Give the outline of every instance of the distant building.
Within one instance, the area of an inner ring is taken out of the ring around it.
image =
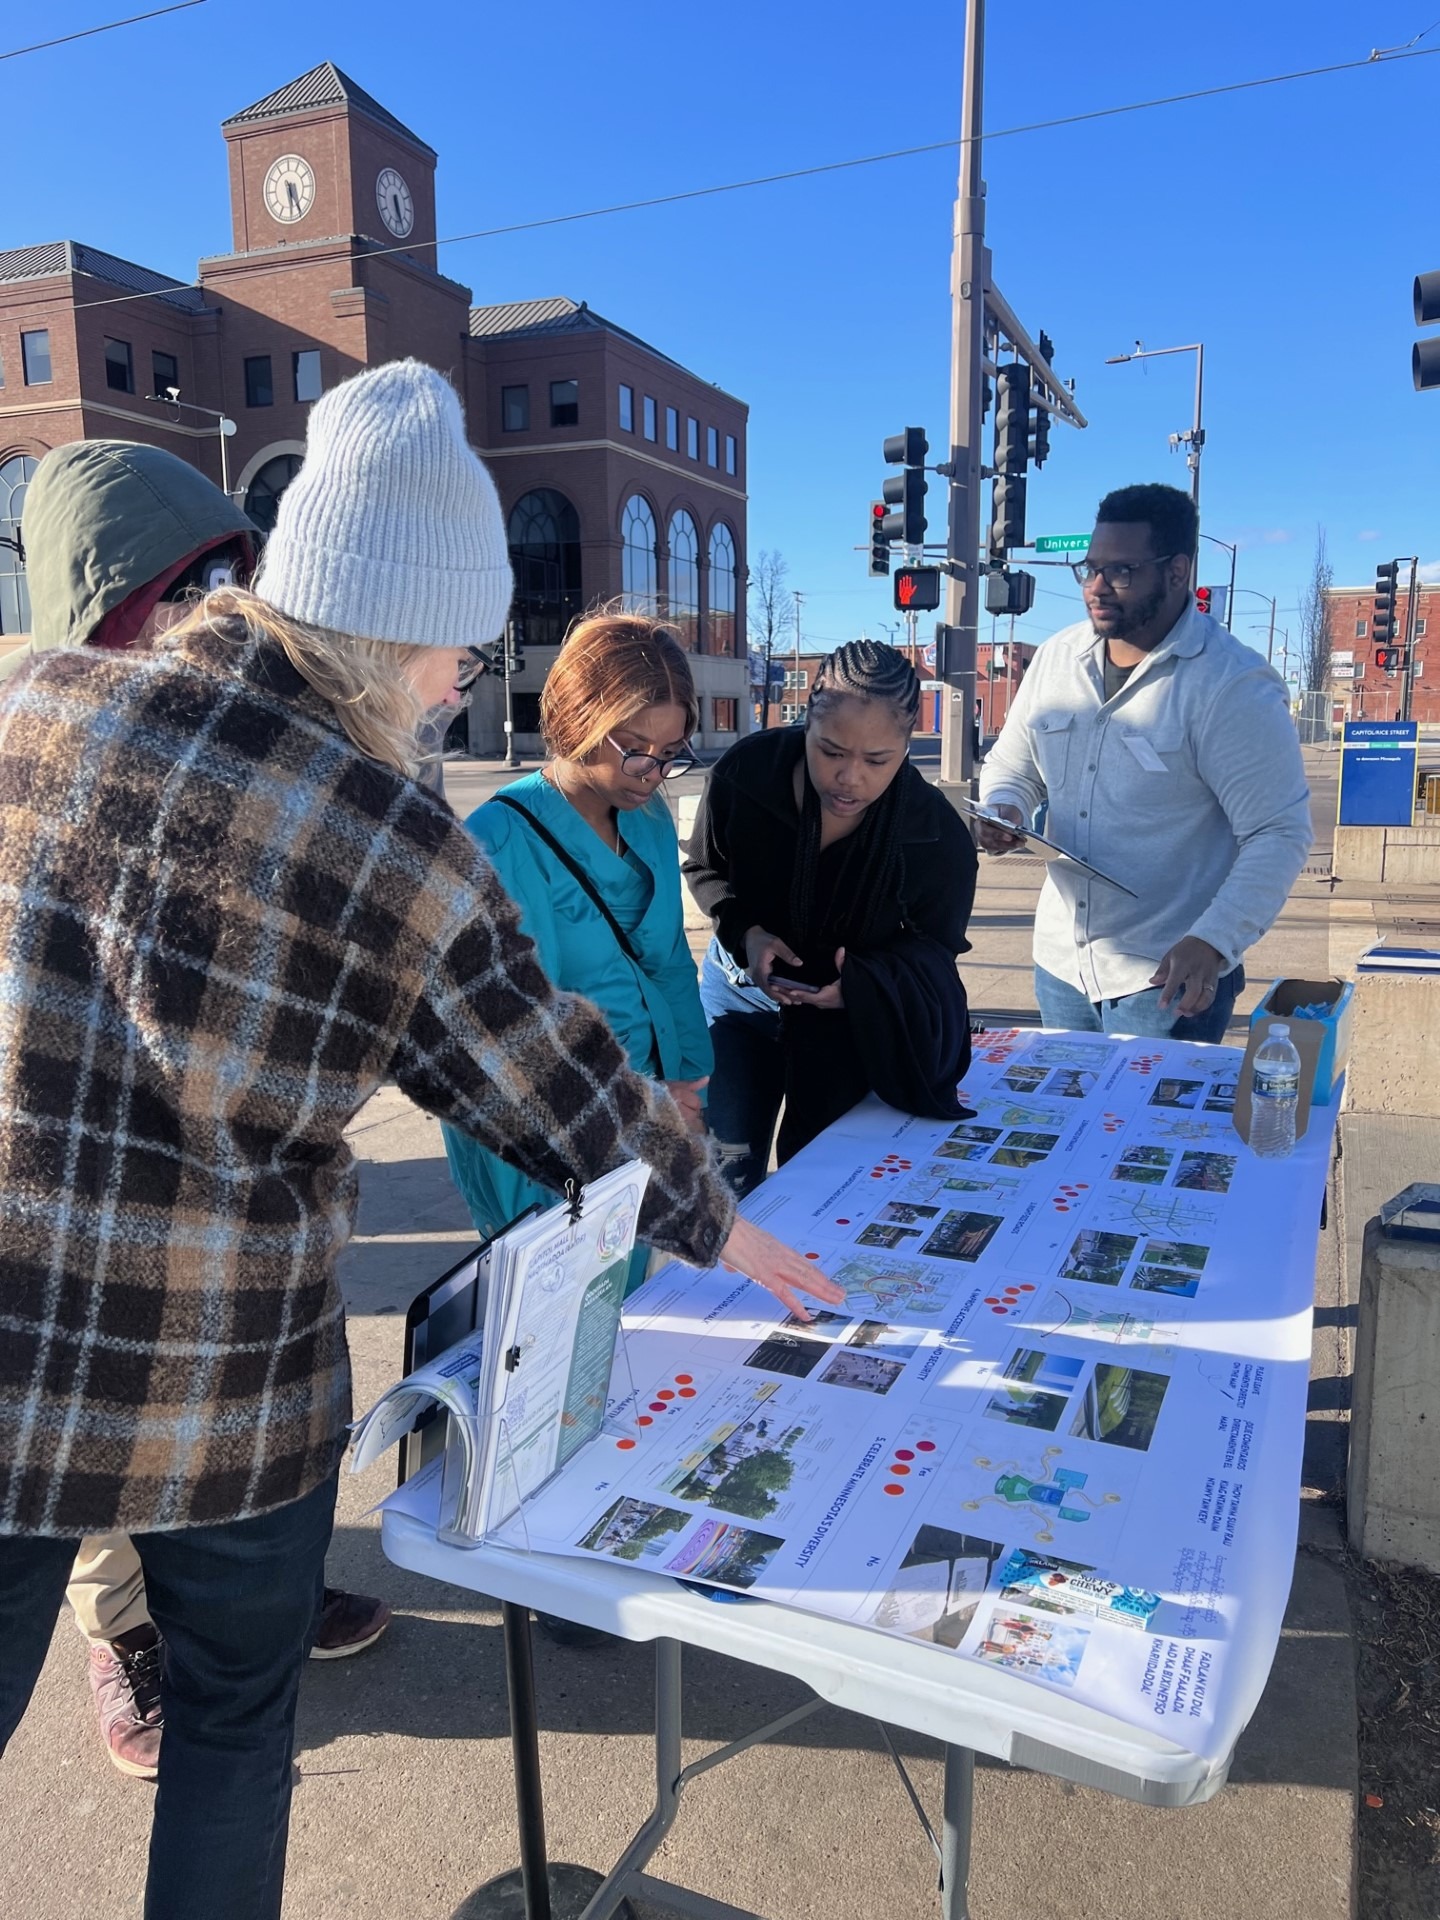
[[[981,642],[977,649],[976,695],[983,737],[990,739],[1000,731],[1019,683],[1034,657],[1035,647],[1031,642]],[[802,718],[815,673],[825,654],[805,651],[796,659],[791,651],[777,649],[772,666],[769,724],[786,724]],[[910,660],[923,684],[917,733],[938,734],[941,729],[941,710],[944,697],[935,684],[935,658],[933,644],[921,642],[914,647],[902,644],[898,649]],[[761,725],[760,672],[763,664],[758,655],[751,654],[754,725]]]
[[[223,122],[229,162],[233,251],[201,259],[196,288],[70,240],[0,252],[0,637],[26,632],[30,618],[23,564],[11,545],[37,458],[55,444],[111,436],[168,445],[229,489],[262,528],[272,527],[279,498],[301,463],[309,404],[359,368],[410,355],[446,371],[464,398],[472,441],[493,470],[507,516],[527,658],[513,691],[520,744],[537,748],[539,688],[568,622],[584,608],[623,594],[674,619],[691,645],[702,706],[700,745],[723,748],[748,721],[745,645],[747,407],[623,328],[566,298],[473,307],[470,290],[438,272],[434,150],[328,61]],[[487,677],[471,708],[471,745],[480,752],[501,746],[502,688]]]
[[[1371,626],[1374,608],[1374,585],[1333,587],[1326,593],[1326,619],[1330,666],[1329,681],[1333,719],[1387,719],[1397,717],[1400,694],[1400,677],[1377,666]],[[1421,584],[1416,594],[1416,623],[1410,716],[1423,723],[1440,723],[1440,637],[1435,626],[1440,614],[1440,585]],[[1397,642],[1405,636],[1409,614],[1408,572],[1402,572],[1403,589],[1397,599],[1395,630]]]

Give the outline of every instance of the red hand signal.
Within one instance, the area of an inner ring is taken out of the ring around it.
[[[916,590],[916,583],[912,574],[903,574],[896,580],[896,598],[898,605],[902,608],[908,608],[915,596]]]

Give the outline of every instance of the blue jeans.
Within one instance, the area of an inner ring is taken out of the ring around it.
[[[306,1497],[260,1517],[207,1527],[132,1536],[144,1570],[148,1607],[165,1645],[161,1686],[164,1721],[144,1909],[147,1920],[279,1920],[291,1793],[293,1736],[299,1681],[321,1606],[324,1560],[333,1524],[337,1477],[332,1476]],[[19,1724],[45,1659],[79,1541],[71,1538],[4,1537],[0,1539],[0,1752]]]
[[[1048,1027],[1132,1035],[1204,1043],[1222,1043],[1236,1001],[1245,984],[1244,967],[1239,965],[1219,979],[1212,1005],[1203,1012],[1179,1019],[1172,1006],[1162,1009],[1159,1004],[1161,988],[1153,988],[1094,1003],[1081,991],[1036,965],[1034,986],[1043,1024]]]
[[[781,1042],[782,1013],[775,1002],[749,982],[717,941],[712,941],[699,970],[700,995],[715,1055],[706,1104],[707,1123],[717,1146],[721,1171],[739,1199],[752,1191],[766,1177],[772,1141],[785,1093],[785,1062]]]

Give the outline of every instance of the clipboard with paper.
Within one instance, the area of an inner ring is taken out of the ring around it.
[[[649,1169],[629,1162],[544,1213],[524,1219],[485,1246],[474,1261],[472,1331],[397,1382],[353,1428],[351,1470],[357,1472],[412,1432],[433,1407],[446,1418],[444,1450],[384,1503],[413,1504],[426,1480],[440,1478],[438,1537],[453,1545],[474,1547],[518,1516],[522,1539],[524,1503],[604,1427],[608,1386],[618,1347],[623,1354],[620,1320],[629,1261]]]
[[[954,803],[962,813],[969,818],[1001,828],[1022,842],[1025,850],[1049,864],[1074,867],[1090,877],[1100,880],[1133,898],[1139,898],[1134,890],[1123,882],[1049,838],[999,815],[980,805],[963,798],[957,798]]]

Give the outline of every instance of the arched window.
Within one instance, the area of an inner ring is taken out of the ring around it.
[[[525,493],[511,510],[507,525],[509,549],[516,585],[513,613],[523,624],[524,640],[532,645],[558,645],[582,607],[580,529],[578,513],[568,498],[555,489],[541,488]]]
[[[733,534],[725,522],[717,522],[711,533],[709,546],[708,629],[708,652],[731,657],[736,656],[736,560]]]
[[[268,534],[274,530],[280,498],[303,464],[302,456],[294,453],[279,454],[268,461],[256,472],[246,492],[245,513],[262,532]]]
[[[657,593],[657,533],[655,517],[649,503],[642,495],[634,494],[626,500],[622,517],[622,590],[627,604],[632,610],[653,612]]]
[[[694,649],[698,638],[700,605],[699,590],[699,542],[694,520],[686,510],[678,509],[671,516],[668,529],[669,571],[668,615],[683,644]]]
[[[29,633],[31,616],[25,568],[17,549],[21,536],[21,523],[26,489],[38,466],[37,459],[24,455],[13,455],[0,464],[0,635]]]

